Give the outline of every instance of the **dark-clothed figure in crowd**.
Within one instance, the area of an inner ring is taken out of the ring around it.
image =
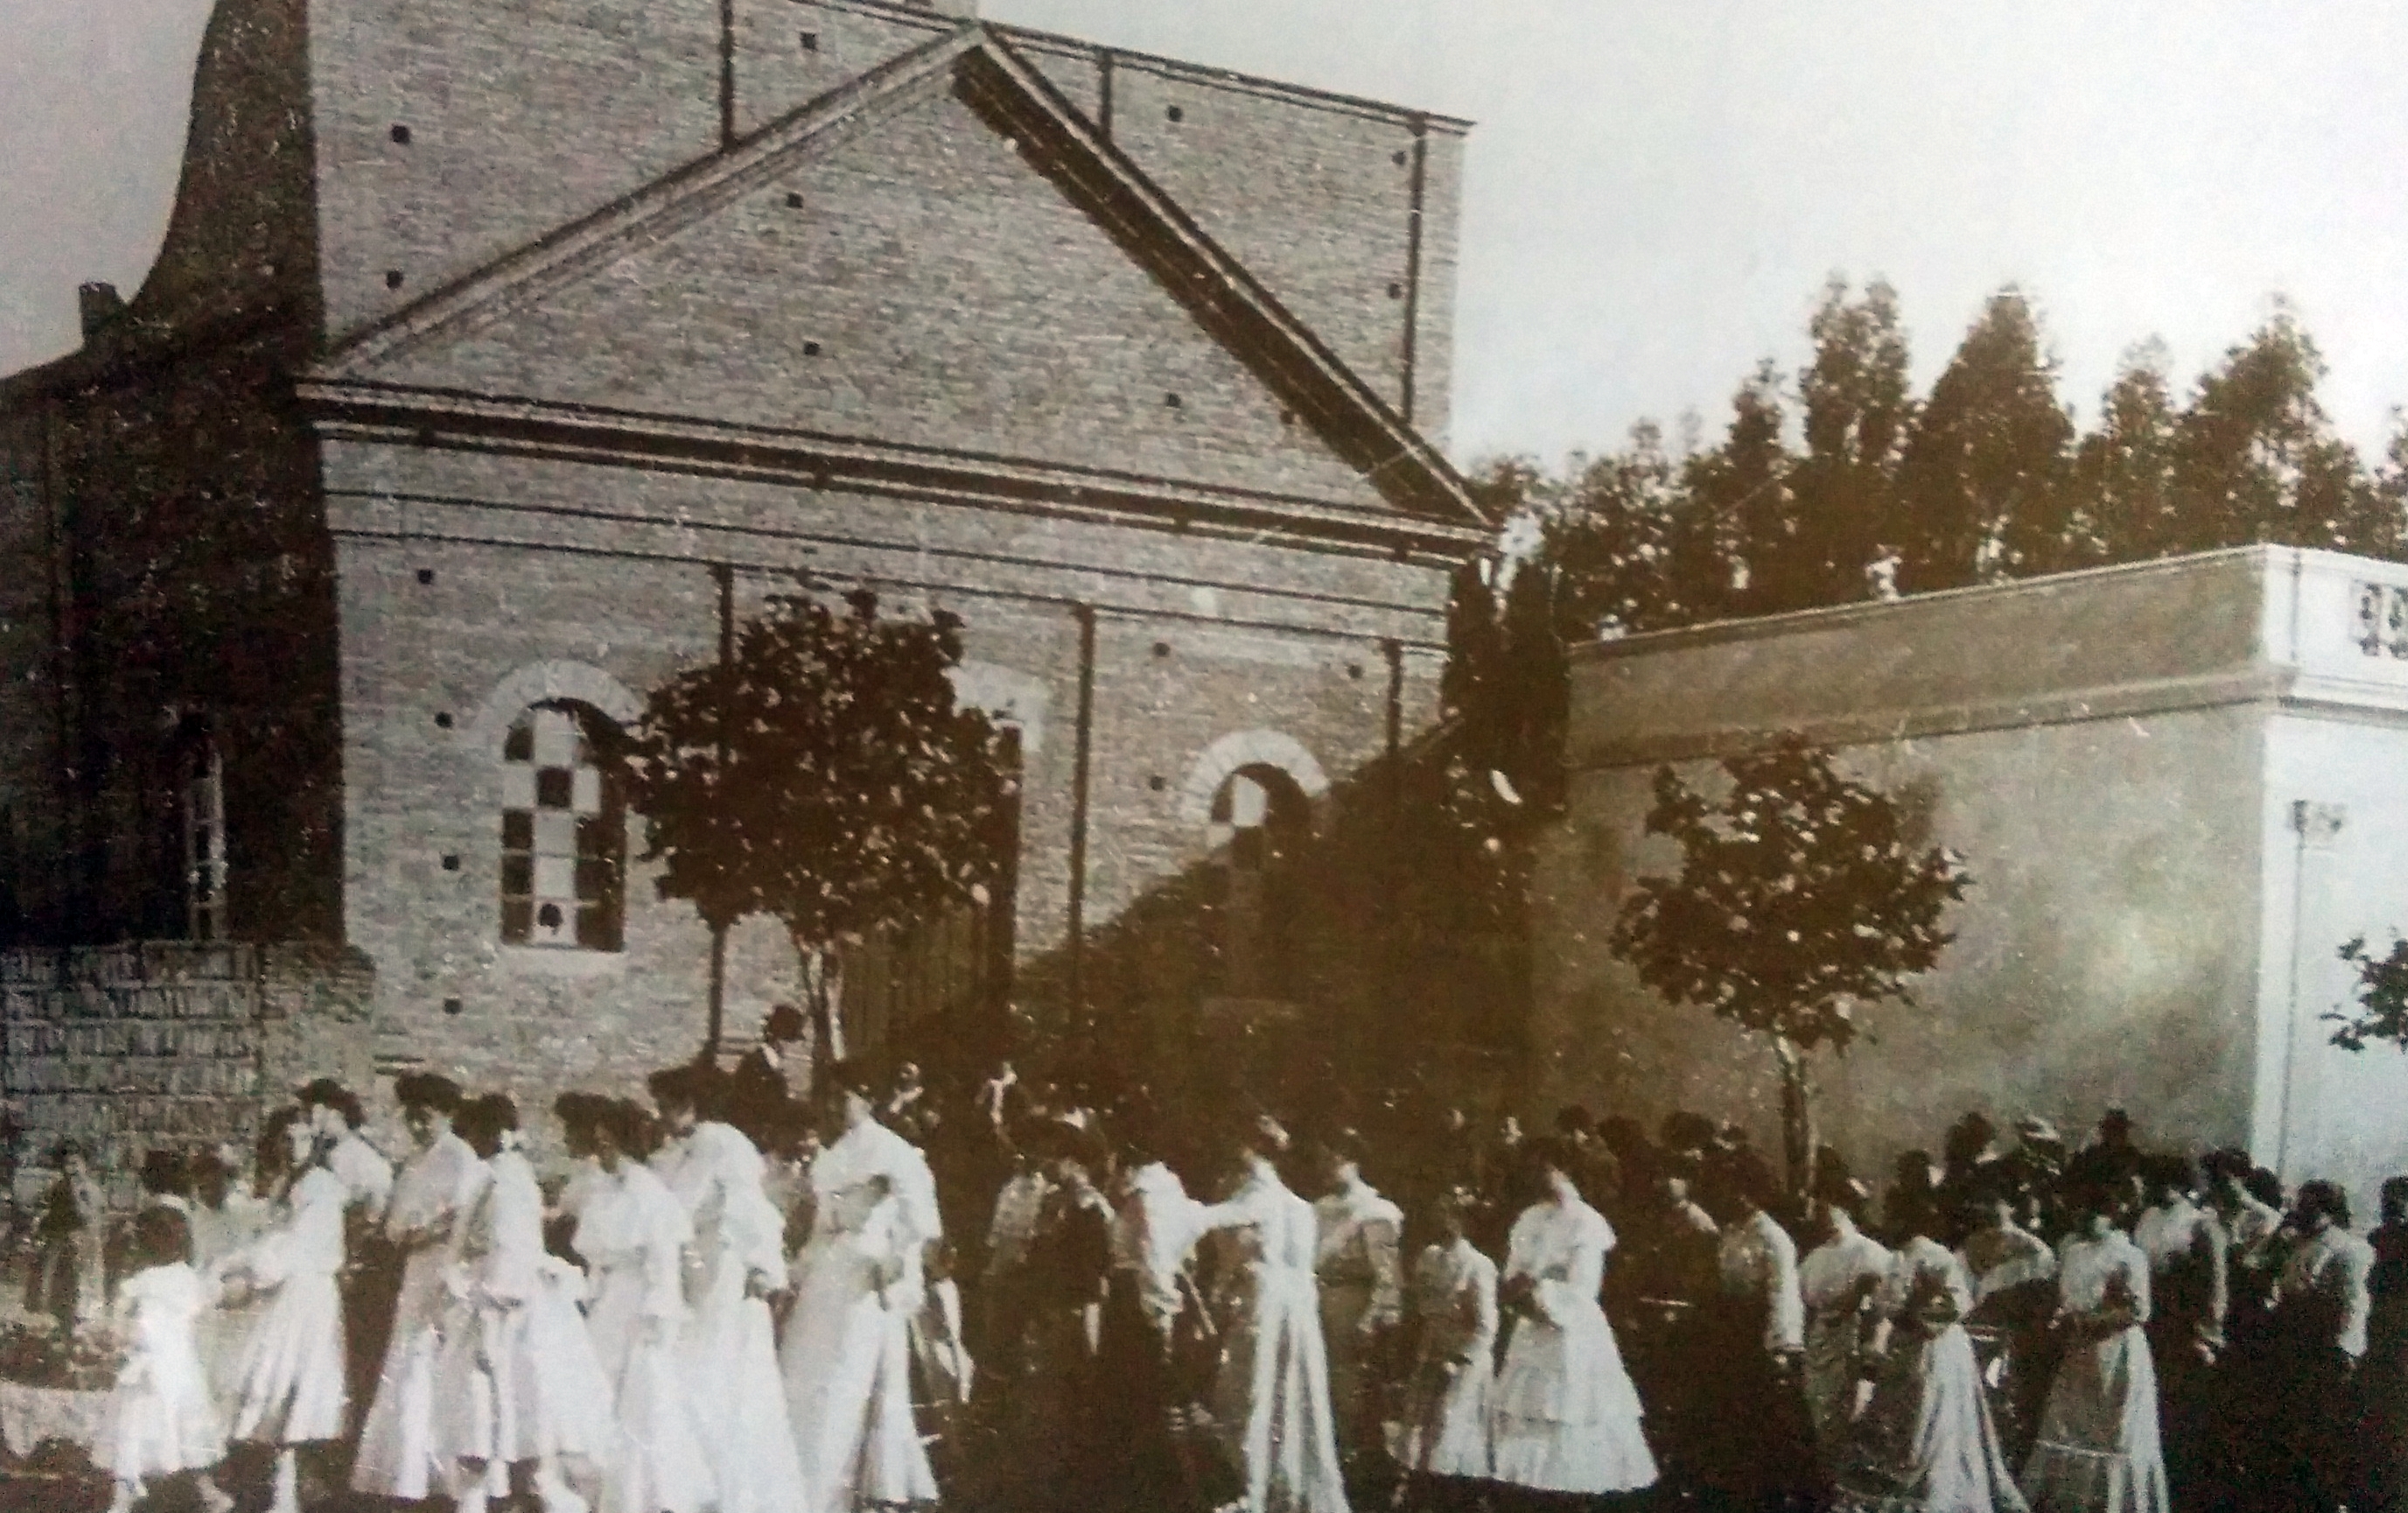
[[[106,1277],[103,1254],[104,1198],[84,1146],[71,1140],[61,1145],[53,1157],[57,1173],[43,1198],[33,1227],[37,1251],[27,1294],[28,1311],[52,1317],[62,1328],[74,1328],[100,1319],[106,1309]]]
[[[2100,1189],[2118,1195],[2126,1191],[2130,1182],[2141,1174],[2143,1156],[2134,1140],[2134,1126],[2128,1115],[2121,1108],[2111,1108],[2100,1119],[2094,1141],[2072,1158],[2066,1170],[2065,1180],[2070,1187]]]
[[[1796,1245],[1767,1210],[1776,1184],[1759,1162],[1739,1163],[1709,1199],[1722,1222],[1718,1257],[1719,1290],[1709,1309],[1698,1367],[1709,1379],[1709,1405],[1698,1418],[1705,1440],[1701,1461],[1706,1485],[1735,1510],[1784,1510],[1813,1507],[1824,1489],[1803,1393],[1804,1316]]]
[[[2281,1406],[2279,1371],[2271,1306],[2286,1244],[2282,1212],[2252,1190],[2256,1170],[2246,1151],[2229,1147],[2213,1152],[2202,1160],[2209,1203],[2226,1240],[2228,1289],[2226,1339],[2212,1377],[2213,1417],[2217,1430],[2202,1451],[2207,1478],[2222,1490],[2220,1507],[2248,1508],[2258,1495],[2251,1491],[2268,1477]]]
[[[1892,1182],[1883,1200],[1881,1239],[1894,1246],[1918,1234],[1930,1235],[1944,1229],[1937,1181],[1928,1153],[1918,1149],[1901,1153],[1895,1163]]]
[[[2220,1222],[2194,1201],[2198,1181],[2190,1162],[2182,1157],[2151,1156],[2142,1169],[2147,1204],[2134,1222],[2133,1240],[2150,1262],[2152,1308],[2146,1330],[2159,1385],[2162,1438],[2170,1489],[2177,1513],[2206,1506],[2214,1484],[2211,1470],[2201,1458],[2214,1432],[2215,1400],[2214,1363],[2223,1345],[2228,1302],[2227,1246]]]
[[[804,1015],[792,1004],[776,1004],[764,1018],[759,1042],[740,1058],[732,1071],[728,1092],[729,1121],[759,1147],[767,1148],[796,1091],[791,1087],[795,1048],[805,1040],[807,1026]]]
[[[1091,1508],[1101,1505],[1116,1444],[1105,1433],[1109,1419],[1096,1409],[1121,1386],[1104,1374],[1100,1328],[1111,1260],[1112,1208],[1096,1183],[1103,1163],[1102,1150],[1087,1131],[1054,1121],[1032,1131],[1037,1155],[1048,1170],[1049,1190],[1028,1245],[1026,1265],[1026,1370],[1020,1417],[1038,1474],[1029,1487],[1032,1506]]]
[[[2369,1276],[2370,1309],[2367,1347],[2358,1371],[2365,1461],[2360,1497],[2351,1505],[2366,1513],[2408,1513],[2408,1176],[2393,1176],[2381,1189],[2381,1221],[2368,1237],[2373,1259]]]
[[[2271,1329],[2274,1365],[2269,1379],[2280,1386],[2265,1488],[2286,1489],[2290,1506],[2307,1513],[2329,1513],[2345,1506],[2355,1488],[2358,1450],[2353,1386],[2357,1364],[2367,1349],[2372,1250],[2349,1231],[2351,1218],[2345,1196],[2334,1183],[2311,1181],[2300,1184],[2287,1227],[2295,1236],[2276,1280]]]

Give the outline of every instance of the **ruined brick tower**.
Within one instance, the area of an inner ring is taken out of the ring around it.
[[[878,1050],[1041,979],[1092,999],[1074,944],[1176,875],[1214,872],[1212,937],[1193,965],[1109,991],[1178,1024],[1214,1001],[1306,1002],[1318,992],[1281,933],[1277,863],[1357,772],[1432,718],[1449,571],[1484,540],[1484,522],[1443,454],[1462,122],[981,22],[968,6],[818,0],[221,0],[202,50],[179,204],[153,273],[124,306],[94,290],[83,351],[0,383],[0,801],[1,921],[21,939],[69,943],[165,937],[346,943],[374,962],[377,1042],[388,1067],[419,1059],[536,1094],[690,1053],[715,987],[739,1037],[793,968],[773,929],[740,929],[721,958],[687,906],[656,900],[617,799],[587,756],[592,734],[797,579],[957,610],[968,624],[962,692],[1019,728],[1025,778],[1018,875],[990,909],[866,952],[847,1001],[855,1044]]]

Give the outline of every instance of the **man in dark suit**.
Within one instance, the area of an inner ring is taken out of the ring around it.
[[[736,1063],[728,1087],[729,1121],[759,1147],[767,1146],[793,1092],[789,1080],[794,1047],[805,1039],[806,1018],[795,1005],[781,1003],[773,1007],[765,1018],[760,1042]]]

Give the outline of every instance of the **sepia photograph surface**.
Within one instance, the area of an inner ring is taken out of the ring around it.
[[[1703,0],[0,0],[0,1513],[2408,1513],[2408,15],[2387,7]]]

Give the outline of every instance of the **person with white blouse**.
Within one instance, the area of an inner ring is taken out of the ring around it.
[[[699,1274],[681,1346],[688,1387],[706,1447],[718,1471],[718,1513],[795,1513],[806,1495],[777,1357],[769,1297],[785,1290],[784,1219],[764,1191],[765,1164],[752,1144],[727,1121],[726,1079],[711,1066],[697,1063],[655,1074],[649,1086],[669,1138],[649,1163],[683,1209],[693,1226]]]
[[[835,1136],[811,1163],[813,1218],[810,1235],[791,1265],[794,1298],[779,1356],[810,1513],[852,1513],[857,1506],[923,1503],[935,1500],[938,1486],[911,1405],[910,1322],[924,1302],[924,1252],[942,1232],[932,1174],[917,1149],[875,1120],[871,1080],[855,1063],[831,1067],[826,1113]]]
[[[384,1358],[353,1463],[351,1488],[366,1495],[415,1503],[449,1491],[450,1460],[436,1444],[436,1369],[447,1297],[445,1276],[457,1261],[458,1221],[489,1175],[485,1167],[451,1126],[462,1096],[459,1085],[439,1074],[418,1073],[397,1078],[394,1091],[415,1148],[394,1182],[383,1224],[384,1241],[402,1258],[401,1285]]]
[[[463,1219],[458,1262],[448,1281],[452,1300],[437,1376],[442,1445],[460,1464],[460,1513],[479,1513],[491,1497],[504,1491],[535,1496],[545,1513],[586,1513],[588,1503],[566,1480],[569,1463],[590,1471],[612,1443],[611,1394],[579,1306],[584,1288],[576,1268],[546,1252],[542,1236],[543,1199],[532,1167],[520,1147],[517,1109],[507,1095],[492,1094],[464,1103],[454,1125],[491,1174]]]
[[[1785,1509],[1810,1505],[1827,1482],[1815,1454],[1801,1383],[1806,1320],[1795,1243],[1768,1211],[1776,1185],[1758,1160],[1735,1160],[1709,1185],[1708,1203],[1722,1223],[1717,1257],[1718,1290],[1706,1311],[1700,1366],[1711,1383],[1700,1417],[1702,1471],[1707,1487],[1734,1509]]]
[[[281,1149],[275,1218],[266,1232],[219,1268],[229,1287],[267,1294],[271,1299],[241,1347],[233,1375],[231,1439],[272,1448],[275,1460],[271,1513],[299,1513],[299,1454],[306,1447],[315,1454],[342,1436],[348,1398],[342,1305],[337,1278],[345,1260],[345,1218],[351,1193],[325,1163],[332,1144],[314,1130],[305,1112],[294,1106],[272,1116],[261,1145],[264,1157]]]
[[[1858,1352],[1874,1321],[1872,1305],[1894,1261],[1890,1250],[1858,1229],[1852,1208],[1854,1191],[1835,1184],[1828,1188],[1813,1208],[1824,1239],[1799,1264],[1799,1289],[1806,1318],[1803,1340],[1803,1389],[1818,1451],[1828,1468],[1837,1468],[1846,1447],[1850,1426],[1859,1405]]]
[[[2147,1258],[2115,1225],[2118,1200],[2107,1190],[2086,1187],[2071,1193],[2068,1206],[2077,1227],[2059,1250],[2057,1329],[2063,1340],[2061,1356],[2039,1422],[2038,1440],[2024,1466],[2020,1487],[2034,1513],[2166,1513],[2172,1505],[2162,1458],[2156,1376],[2144,1329],[2150,1315],[2150,1275]]]
[[[1499,1304],[1511,1318],[1511,1333],[1491,1399],[1492,1455],[1496,1480],[1536,1491],[1594,1496],[1650,1488],[1659,1474],[1641,1427],[1643,1411],[1599,1301],[1607,1258],[1616,1242],[1611,1225],[1577,1190],[1573,1155],[1558,1141],[1544,1138],[1525,1143],[1524,1158],[1543,1197],[1518,1215],[1510,1232]]]
[[[694,1232],[684,1209],[644,1162],[650,1120],[641,1109],[614,1099],[570,1102],[561,1112],[570,1151],[592,1163],[574,1186],[574,1249],[591,1268],[588,1328],[604,1377],[609,1382],[616,1434],[601,1463],[601,1513],[697,1513],[716,1504],[717,1484],[695,1420],[680,1341],[687,1313],[682,1281]]]
[[[1440,1235],[1415,1261],[1410,1296],[1420,1333],[1404,1418],[1399,1457],[1418,1493],[1416,1502],[1433,1511],[1477,1507],[1483,1484],[1496,1474],[1490,1424],[1499,1315],[1498,1265],[1470,1244],[1466,1224],[1474,1195],[1459,1188],[1440,1196],[1433,1215]]]
[[[1273,1162],[1288,1146],[1283,1132],[1268,1118],[1242,1121],[1226,1141],[1237,1184],[1228,1198],[1199,1214],[1199,1230],[1213,1234],[1219,1250],[1213,1305],[1221,1323],[1222,1355],[1210,1406],[1226,1461],[1239,1477],[1243,1513],[1344,1513],[1348,1506],[1339,1458],[1314,1270],[1319,1231],[1312,1205],[1284,1186]]]

